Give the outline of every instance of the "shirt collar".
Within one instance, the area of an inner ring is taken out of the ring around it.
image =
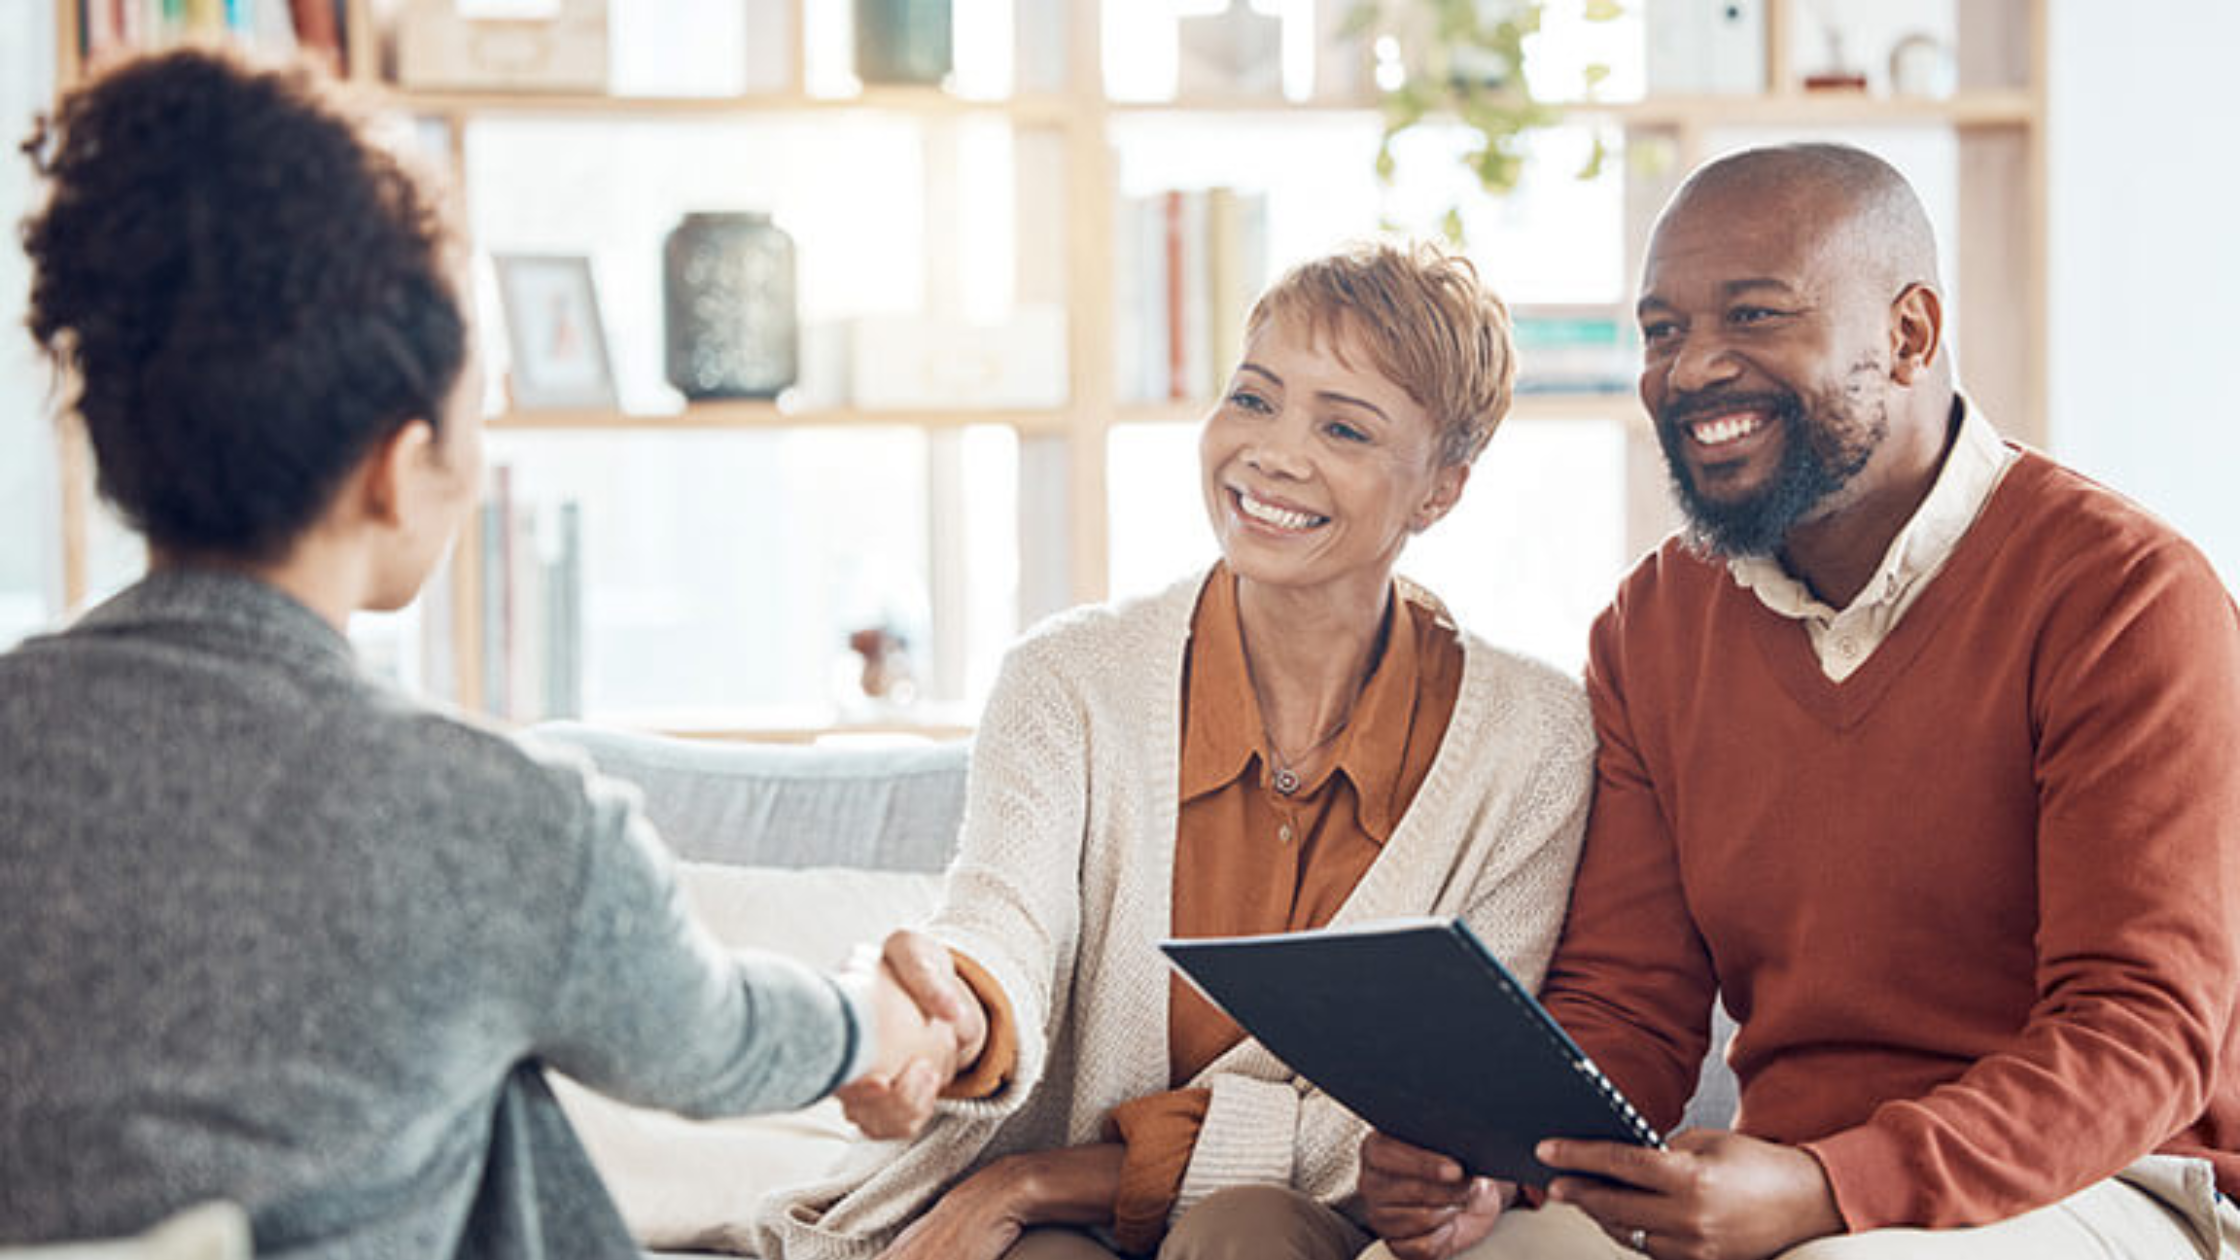
[[[1223,562],[1215,566],[1202,591],[1191,624],[1185,696],[1180,792],[1183,803],[1205,795],[1236,779],[1260,751],[1261,719],[1245,660],[1238,620],[1234,575]]]
[[[1726,562],[1733,580],[1773,612],[1791,619],[1832,621],[1843,612],[1897,602],[1911,586],[1943,566],[1988,501],[2015,454],[1981,413],[1956,395],[1954,406],[1960,421],[1950,449],[1928,495],[1891,542],[1876,570],[1846,610],[1832,609],[1772,556],[1733,557]]]
[[[1364,832],[1380,845],[1389,838],[1397,822],[1396,798],[1404,771],[1420,687],[1419,620],[1443,612],[1436,601],[1407,582],[1396,583],[1389,598],[1384,633],[1385,647],[1356,703],[1353,718],[1333,760],[1336,771],[1347,774],[1360,801],[1359,820]]]
[[[346,637],[296,599],[267,582],[233,570],[177,565],[157,569],[81,617],[69,632],[93,634],[150,632],[181,638],[205,638],[232,644],[245,653],[328,671],[356,672],[355,653]]]
[[[1271,763],[1262,720],[1248,669],[1238,620],[1235,575],[1220,563],[1208,579],[1193,617],[1185,702],[1180,794],[1184,803],[1226,787],[1257,764],[1263,776]],[[1360,826],[1381,845],[1395,827],[1394,807],[1416,705],[1419,669],[1418,616],[1444,614],[1435,601],[1409,584],[1394,583],[1387,605],[1383,648],[1326,769],[1308,787],[1311,792],[1335,773],[1345,773],[1360,800]]]

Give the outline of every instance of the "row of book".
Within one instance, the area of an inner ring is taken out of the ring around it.
[[[185,41],[228,36],[250,42],[265,50],[287,51],[300,48],[317,54],[338,70],[342,62],[345,0],[83,0],[80,10],[80,49],[94,63],[121,55],[164,48]]]
[[[1553,306],[1521,305],[1511,308],[1512,328],[1518,363],[1517,394],[1628,392],[1634,388],[1639,367],[1639,352],[1631,321],[1610,305]]]
[[[584,614],[581,507],[576,501],[528,502],[516,498],[510,467],[493,469],[493,491],[481,508],[479,537],[481,572],[481,669],[484,709],[494,716],[521,722],[581,716],[583,708]]]
[[[1218,397],[1241,354],[1244,319],[1270,277],[1267,195],[1218,187],[1122,198],[1115,211],[1116,392],[1125,401],[1206,403]],[[1616,307],[1522,305],[1511,311],[1520,367],[1517,389],[1521,393],[1617,392],[1632,389],[1639,358],[1629,322]]]
[[[1268,279],[1267,194],[1215,187],[1122,198],[1115,211],[1114,252],[1117,343],[1115,368],[1119,397],[1136,402],[1193,401],[1216,397],[1241,354],[1244,318]]]

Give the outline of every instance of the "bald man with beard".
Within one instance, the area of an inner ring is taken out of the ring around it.
[[[1728,1054],[1741,1090],[1733,1131],[1682,1131],[1662,1151],[1546,1136],[1539,1157],[1565,1173],[1533,1202],[1442,1157],[1375,1134],[1364,1143],[1361,1193],[1380,1259],[1629,1257],[1835,1260],[2236,1256],[2240,1225],[2240,1036],[2240,611],[2200,552],[2138,506],[1998,434],[1955,388],[1932,232],[1911,188],[1881,159],[1841,145],[1800,145],[1736,153],[1695,172],[1660,216],[1646,258],[1639,315],[1646,359],[1640,385],[1689,524],[1630,573],[1593,631],[1587,681],[1600,743],[1595,803],[1564,934],[1542,996],[1562,1025],[1662,1131],[1680,1121],[1718,1001],[1740,1025]]]

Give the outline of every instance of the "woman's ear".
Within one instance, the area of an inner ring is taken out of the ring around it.
[[[1917,383],[1925,371],[1934,364],[1941,350],[1942,298],[1932,286],[1917,283],[1907,287],[1898,297],[1891,310],[1893,348],[1892,377],[1899,384],[1909,386]]]
[[[1435,471],[1431,492],[1411,517],[1410,526],[1412,532],[1421,533],[1448,514],[1459,500],[1469,478],[1472,465],[1467,463],[1443,464]]]
[[[358,494],[366,518],[394,529],[406,524],[407,501],[435,461],[435,430],[427,421],[418,419],[406,422],[374,445],[362,467]]]

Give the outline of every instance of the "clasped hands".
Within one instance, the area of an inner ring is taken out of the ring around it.
[[[868,1136],[879,1140],[913,1137],[931,1116],[941,1090],[978,1060],[987,1040],[988,1018],[978,999],[960,979],[949,951],[925,935],[905,929],[890,934],[876,953],[864,946],[840,977],[840,983],[867,997],[875,1018],[873,1061],[863,1074],[834,1091],[848,1120]]]
[[[1578,1176],[1560,1176],[1549,1186],[1548,1199],[1578,1207],[1615,1241],[1663,1260],[1762,1260],[1810,1239],[1842,1232],[1844,1226],[1819,1161],[1802,1149],[1722,1131],[1692,1130],[1676,1134],[1664,1150],[1604,1142],[1553,1140],[1540,1143],[1535,1153],[1542,1162]],[[1512,1183],[1466,1177],[1459,1162],[1373,1132],[1362,1143],[1360,1185],[1367,1221],[1397,1260],[1445,1260],[1484,1239],[1517,1195]]]

